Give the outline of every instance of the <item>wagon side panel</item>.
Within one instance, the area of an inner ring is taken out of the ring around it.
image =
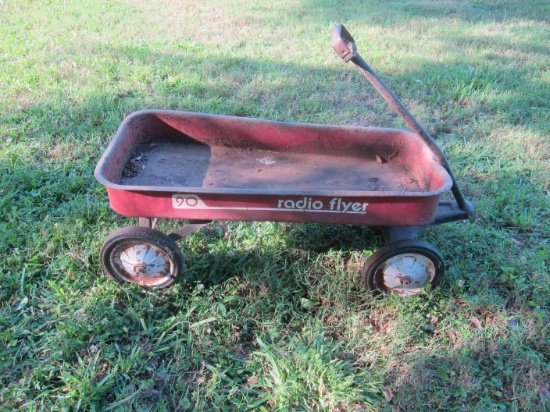
[[[110,203],[114,210],[119,214],[130,217],[170,218],[181,219],[298,222],[309,222],[343,224],[354,224],[374,226],[417,226],[431,223],[435,217],[439,196],[419,197],[410,196],[388,198],[380,197],[348,196],[266,195],[205,194],[187,193],[130,191],[108,188]]]

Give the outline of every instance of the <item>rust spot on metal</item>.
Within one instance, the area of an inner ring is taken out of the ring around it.
[[[387,160],[378,155],[376,155],[375,158],[376,159],[376,163],[381,164],[387,163]]]

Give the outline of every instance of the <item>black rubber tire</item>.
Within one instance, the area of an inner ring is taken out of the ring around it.
[[[443,277],[445,269],[443,260],[439,252],[435,247],[428,243],[423,241],[405,240],[388,244],[380,248],[372,255],[367,260],[362,270],[363,280],[367,288],[376,291],[381,291],[387,293],[393,292],[403,296],[413,295],[419,293],[429,284],[431,288],[435,288]],[[410,276],[413,272],[407,273],[402,273],[398,270],[400,266],[406,266],[402,262],[416,264],[418,255],[425,257],[420,264],[418,273],[414,272],[414,276]],[[385,282],[385,275],[387,281],[392,275],[385,271],[388,261],[393,265],[390,270],[395,272],[396,270],[400,273],[394,277],[393,283],[400,281],[400,283],[397,287],[393,287]],[[426,266],[421,266],[423,262]]]
[[[101,264],[105,273],[120,283],[127,282],[154,289],[166,288],[173,284],[179,276],[184,266],[184,257],[177,243],[168,236],[156,230],[145,227],[127,227],[118,230],[109,235],[103,244],[100,253]],[[148,254],[152,248],[154,255]],[[121,260],[124,255],[126,260]],[[131,258],[128,253],[133,254]]]

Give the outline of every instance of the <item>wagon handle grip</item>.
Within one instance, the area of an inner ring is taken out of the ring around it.
[[[338,24],[332,31],[331,45],[336,52],[346,63],[353,59],[357,54],[357,50],[354,39],[344,26],[342,24]]]
[[[460,209],[472,216],[474,212],[474,207],[470,202],[466,200],[459,186],[444,155],[432,137],[418,121],[412,115],[398,98],[359,54],[354,40],[352,36],[342,24],[338,24],[332,31],[331,45],[336,52],[346,63],[350,61],[359,67],[360,71],[387,102],[404,121],[409,126],[411,130],[422,138],[428,146],[441,166],[447,171],[451,178],[453,184],[451,189]]]

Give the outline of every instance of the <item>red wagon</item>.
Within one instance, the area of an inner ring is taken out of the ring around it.
[[[429,284],[435,286],[443,274],[444,264],[439,252],[428,243],[415,240],[419,232],[428,225],[467,218],[473,211],[472,205],[465,201],[443,156],[433,141],[404,108],[399,112],[416,133],[395,129],[287,123],[248,118],[173,111],[147,110],[133,113],[123,121],[109,146],[96,167],[95,176],[107,189],[111,206],[120,215],[139,218],[139,226],[120,229],[107,238],[101,250],[103,270],[117,281],[134,283],[153,288],[167,287],[175,281],[183,268],[183,255],[175,242],[214,220],[309,222],[379,226],[388,242],[368,259],[363,270],[365,281],[370,288],[395,292],[404,295],[417,293]],[[338,26],[333,33],[333,46],[343,58],[369,69],[368,78],[391,104],[401,104],[357,54],[353,40],[344,27]],[[161,218],[189,220],[188,225],[168,235],[155,230],[155,221]],[[441,201],[441,194],[450,189],[454,191],[456,201]]]

